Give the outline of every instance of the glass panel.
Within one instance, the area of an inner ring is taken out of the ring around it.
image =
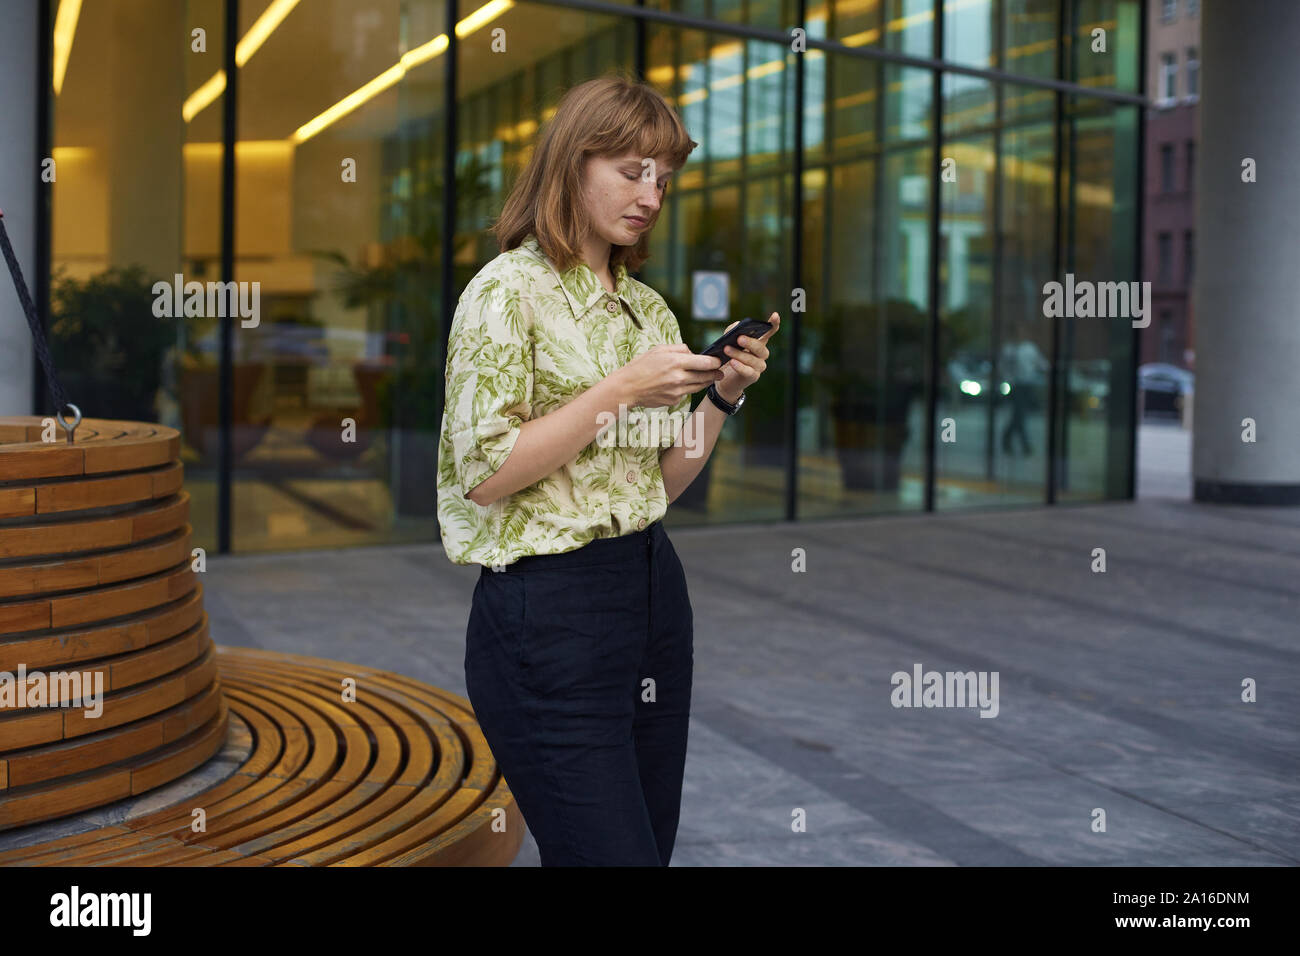
[[[1070,61],[1072,66],[1070,79],[1084,86],[1133,93],[1139,90],[1141,65],[1139,61],[1141,10],[1139,0],[1073,0],[1074,29],[1071,41],[1073,52]]]
[[[942,127],[945,138],[964,132],[987,128],[993,125],[995,117],[994,87],[989,81],[967,75],[952,73],[943,73],[942,88],[944,116]]]
[[[832,76],[842,70],[873,78],[872,91],[887,83],[891,96],[866,99],[882,114],[887,101],[911,123],[921,142],[900,141],[896,121],[882,151],[862,136],[837,148],[833,164],[811,164],[804,170],[804,273],[809,309],[804,318],[800,374],[798,514],[803,517],[917,509],[923,505],[924,459],[924,350],[928,324],[930,192],[932,153],[928,143],[930,75],[928,71],[875,64],[866,70],[846,57],[832,57],[827,72]],[[882,128],[882,116],[872,115],[870,125]],[[809,98],[820,98],[821,91],[809,86]]]
[[[1058,0],[944,0],[944,58],[948,61],[981,68],[995,68],[1022,75],[1043,78],[1054,78],[1056,74]]]
[[[883,37],[882,20],[884,12],[883,4],[889,0],[833,0],[828,4],[809,3],[807,15],[810,34],[822,37],[823,33],[813,33],[813,24],[818,23],[824,26],[828,16],[831,21],[828,36],[850,47],[881,45]]]
[[[793,11],[791,5],[783,0],[645,0],[646,7],[708,20],[787,31]],[[633,6],[637,0],[613,0]]]
[[[808,63],[806,89],[818,93],[807,97],[805,108],[805,165],[826,161],[827,139],[834,159],[850,160],[865,150],[876,148],[882,100],[880,96],[880,63],[850,56],[825,57],[814,50],[820,57]],[[813,124],[825,117],[825,125],[820,124],[814,129]],[[812,68],[816,62],[819,71],[814,75]]]
[[[1019,75],[1038,78],[1055,78],[1057,74],[1058,0],[1004,0],[1003,30],[1005,54],[1003,58],[1005,71]]]
[[[944,0],[943,59],[949,62],[984,68],[996,68],[998,64],[997,33],[997,18],[1000,14],[1001,0]]]
[[[129,5],[81,4],[66,58],[57,58],[51,111],[54,176],[52,183],[50,353],[70,400],[88,417],[157,422],[180,429],[194,547],[216,549],[217,358],[213,341],[201,337],[216,321],[200,317],[159,318],[153,314],[155,282],[220,280],[221,86],[209,83],[218,72],[224,48],[222,0],[143,0]],[[200,51],[173,42],[200,27],[205,30]]]
[[[790,205],[794,107],[793,53],[786,46],[648,25],[647,77],[673,104],[699,146],[680,174],[652,239],[653,254],[639,276],[663,295],[679,321],[684,341],[697,351],[717,337],[730,322],[746,317],[765,318],[774,310],[782,314],[784,338],[791,324],[790,267],[794,212]],[[673,521],[688,522],[778,519],[785,514],[785,404],[790,384],[783,360],[771,361],[759,385],[747,393],[744,412],[726,424],[700,476],[675,502]],[[726,272],[730,288],[727,319],[696,318],[691,297],[695,272]]]
[[[1031,122],[1030,116],[1013,117],[1009,109],[1000,137],[1000,212],[997,294],[994,299],[996,323],[990,358],[997,360],[997,388],[993,394],[995,433],[1001,484],[999,491],[1002,501],[1044,501],[1046,490],[1048,386],[1052,348],[1052,322],[1044,317],[1042,287],[1053,274],[1055,249],[1053,234],[1056,211],[1054,176],[1056,130],[1053,97],[1044,116]],[[1007,103],[1032,101],[1035,90],[1007,85],[1001,92]]]
[[[885,48],[894,52],[920,57],[934,58],[934,0],[886,0],[884,35]]]
[[[345,0],[319,0],[310,11],[299,5],[275,24],[241,72],[237,157],[236,280],[260,284],[261,322],[235,330],[234,549],[244,551],[436,539],[435,496],[438,384],[441,373],[442,95],[445,10],[441,4],[383,0],[360,7]],[[241,33],[246,37],[270,4],[241,3]],[[489,39],[485,24],[461,42],[466,55]]]
[[[1046,456],[1046,388],[1052,326],[1042,315],[1041,286],[1053,268],[1053,127],[1050,122],[1030,123],[1017,118],[985,132],[952,135],[944,144],[944,157],[953,159],[953,172],[941,177],[940,374],[936,508],[957,508],[985,504],[1016,504],[1043,500]],[[1013,87],[1004,90],[1007,101],[1023,96],[1027,91]]]
[[[1149,298],[1137,282],[1135,231],[1138,192],[1136,180],[1137,109],[1070,97],[1063,158],[1066,189],[1062,226],[1066,243],[1066,274],[1073,274],[1077,283],[1115,283],[1119,285],[1093,287],[1092,316],[1082,316],[1084,287],[1076,284],[1076,316],[1059,318],[1061,330],[1060,377],[1058,393],[1058,447],[1063,451],[1057,474],[1059,500],[1116,498],[1126,493],[1135,388],[1132,364],[1134,318],[1140,303],[1151,319]]]

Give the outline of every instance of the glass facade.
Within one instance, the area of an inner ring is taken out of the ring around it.
[[[778,311],[784,320],[767,370],[723,433],[703,473],[669,511],[669,524],[805,519],[1127,497],[1132,473],[1134,333],[1128,320],[1047,316],[1043,285],[1067,274],[1098,281],[1136,281],[1142,17],[1138,0],[857,0],[801,5],[770,0],[650,0],[579,9],[562,3],[417,0],[241,0],[228,50],[225,0],[84,0],[74,23],[50,0],[51,292],[51,347],[71,397],[87,416],[154,420],[182,428],[196,545],[246,552],[437,540],[435,485],[445,338],[459,290],[498,251],[487,230],[563,91],[610,69],[638,71],[674,105],[699,147],[675,178],[640,278],[665,296],[689,345],[700,349],[733,320]],[[727,274],[728,319],[695,318],[692,291],[696,272]],[[257,315],[222,313],[189,289],[229,281],[245,292]],[[179,314],[159,317],[158,281],[181,286]],[[223,377],[227,383],[229,460],[221,458]]]

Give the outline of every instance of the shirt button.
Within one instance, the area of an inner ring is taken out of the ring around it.
[[[637,526],[638,530],[644,529],[646,524],[646,520],[643,516],[643,518],[639,519]]]
[[[636,472],[632,470],[629,470],[626,475],[626,479],[628,483],[634,483],[636,479]]]
[[[617,312],[619,308],[618,303],[611,299],[607,301],[607,310],[611,313]]]

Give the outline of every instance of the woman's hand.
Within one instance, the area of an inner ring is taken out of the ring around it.
[[[724,377],[716,383],[716,389],[723,399],[731,403],[737,402],[745,388],[757,381],[767,366],[766,359],[771,355],[765,343],[779,330],[780,316],[774,311],[767,320],[773,323],[773,329],[756,339],[742,335],[738,340],[738,347],[726,346],[725,351],[730,360],[723,365]],[[724,332],[739,324],[734,322]]]
[[[694,354],[685,344],[662,344],[653,347],[617,370],[610,378],[618,377],[627,405],[649,407],[673,406],[683,397],[716,382],[723,382],[722,363],[726,361],[717,357]]]

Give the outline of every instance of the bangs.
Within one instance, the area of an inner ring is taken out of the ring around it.
[[[668,115],[656,104],[650,111],[645,123],[638,126],[629,146],[643,157],[668,156],[674,170],[679,170],[685,165],[690,153],[697,144],[692,141],[676,118]]]

